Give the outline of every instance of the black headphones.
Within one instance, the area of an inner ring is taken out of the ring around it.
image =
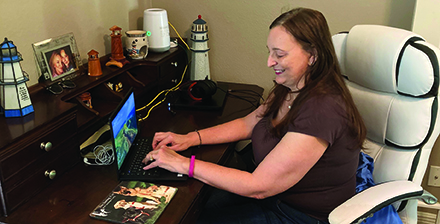
[[[197,80],[188,82],[182,85],[179,89],[187,92],[191,99],[198,101],[211,98],[211,96],[215,94],[217,89],[217,84],[213,81],[206,78],[205,80]]]

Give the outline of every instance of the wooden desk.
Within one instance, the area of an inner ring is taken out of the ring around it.
[[[89,166],[79,163],[34,197],[20,207],[7,217],[1,217],[0,221],[11,224],[28,223],[107,223],[90,218],[88,214],[108,195],[119,182],[112,166]],[[222,111],[199,111],[177,110],[175,115],[171,114],[164,104],[153,111],[149,118],[142,123],[142,135],[151,135],[156,131],[171,131],[179,133],[185,133],[197,129],[201,129],[241,117],[251,112],[254,108],[250,103],[229,94],[225,106]],[[186,223],[194,223],[198,215],[199,210],[210,187],[197,180],[191,179],[184,182],[157,182],[161,184],[173,186],[178,188],[178,192],[157,221],[158,224]],[[193,151],[198,159],[212,162],[224,165],[232,154],[234,143],[207,146],[203,146]],[[262,94],[263,89],[259,86],[228,83],[229,89],[238,90],[247,89]],[[233,94],[249,97],[250,94],[235,92]],[[257,101],[258,97],[254,94],[251,98]]]
[[[109,59],[109,55],[100,58],[103,74],[98,77],[91,77],[87,75],[87,63],[72,75],[73,81],[77,86],[72,89],[64,89],[60,95],[54,95],[44,88],[55,83],[50,82],[40,83],[29,88],[34,112],[23,117],[15,118],[6,118],[0,115],[0,214],[6,216],[10,214],[28,200],[54,182],[73,166],[81,161],[79,150],[80,143],[84,141],[107,122],[110,114],[119,103],[130,88],[134,89],[137,98],[146,100],[160,91],[175,86],[180,78],[187,79],[188,73],[183,74],[186,63],[186,52],[179,48],[173,48],[166,52],[149,54],[146,59],[133,61],[122,68],[114,66],[108,67],[104,65]],[[80,96],[86,92],[90,93],[92,100],[92,108],[83,102]],[[123,87],[122,91],[114,91],[109,83],[116,84],[120,83]]]

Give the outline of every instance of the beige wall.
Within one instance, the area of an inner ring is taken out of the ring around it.
[[[108,39],[110,33],[109,28],[116,25],[126,30],[135,28],[139,17],[145,8],[151,7],[151,1],[140,1],[129,0],[125,1],[117,0],[78,0],[72,1],[62,0],[58,1],[52,0],[16,0],[12,1],[2,0],[0,3],[0,43],[6,37],[14,42],[18,51],[22,54],[23,60],[21,63],[23,70],[29,74],[30,78],[28,85],[32,85],[38,83],[38,75],[33,53],[32,44],[49,38],[56,37],[73,31],[76,40],[78,49],[83,62],[87,62],[87,54],[91,49],[95,49],[102,56],[111,52]]]
[[[440,12],[439,14],[440,8],[440,0],[418,0],[416,3],[413,22],[412,25],[412,31],[421,35],[424,37],[426,41],[440,48]]]
[[[210,48],[209,54],[211,74],[212,79],[218,81],[230,81],[234,82],[258,84],[266,89],[265,95],[272,86],[272,81],[275,76],[273,71],[266,66],[267,55],[266,40],[270,23],[282,12],[298,6],[314,8],[322,12],[327,18],[332,34],[342,31],[346,31],[356,24],[380,24],[393,26],[410,30],[412,22],[415,0],[363,0],[359,1],[345,0],[333,0],[329,1],[315,0],[267,0],[263,1],[247,0],[211,0],[207,1],[201,0],[187,0],[183,1],[167,0],[152,0],[152,6],[167,9],[169,20],[183,36],[189,37],[191,25],[199,13],[209,26],[209,40],[208,44]],[[172,30],[170,36],[176,36]]]
[[[344,0],[323,1],[319,0],[268,0],[264,1],[238,0],[233,1],[229,0],[187,0],[183,1],[169,0],[90,0],[60,1],[38,0],[31,1],[19,0],[0,2],[0,37],[2,43],[4,37],[12,40],[23,57],[22,67],[30,76],[29,86],[38,83],[38,77],[32,49],[32,44],[49,38],[73,32],[76,39],[78,48],[83,62],[87,62],[87,53],[92,49],[98,50],[100,56],[110,53],[110,47],[108,42],[109,28],[114,25],[121,27],[124,31],[131,29],[142,29],[144,9],[154,6],[167,9],[169,20],[184,37],[188,37],[191,24],[200,13],[210,27],[209,34],[210,40],[208,44],[211,49],[209,53],[211,74],[213,80],[258,84],[266,89],[265,95],[271,87],[274,74],[266,65],[267,50],[266,45],[266,38],[270,22],[282,12],[297,6],[310,7],[322,11],[328,20],[332,33],[348,30],[355,24],[364,23],[382,24],[410,29],[414,10],[415,0],[364,0],[360,1]],[[173,30],[170,36],[176,36]]]

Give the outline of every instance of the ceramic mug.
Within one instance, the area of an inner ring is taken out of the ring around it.
[[[146,35],[146,31],[138,30],[131,30],[126,32],[127,39],[126,44],[126,50],[129,57],[133,59],[142,59],[146,57],[148,53],[148,41]]]

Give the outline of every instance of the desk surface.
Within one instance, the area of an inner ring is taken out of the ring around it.
[[[48,187],[20,207],[7,217],[1,217],[0,221],[12,224],[20,223],[107,223],[90,218],[88,214],[116,187],[119,182],[113,168],[109,166],[88,166],[80,163],[57,179]],[[258,86],[228,83],[229,89],[236,90],[232,94],[228,94],[224,108],[220,111],[201,111],[177,110],[175,115],[169,112],[164,104],[152,111],[149,118],[141,123],[142,135],[151,136],[157,131],[172,131],[178,133],[185,133],[197,129],[201,129],[232,120],[246,115],[255,108],[252,104],[234,96],[238,95],[254,102],[259,102],[259,97],[254,93],[249,92],[249,89],[262,95],[263,89]],[[209,187],[198,180],[189,179],[184,182],[158,182],[156,183],[177,187],[178,191],[156,223],[160,224],[183,223],[193,223],[197,216],[200,206]],[[220,164],[225,164],[231,154],[234,144],[219,144],[197,148],[193,151],[198,159]]]

